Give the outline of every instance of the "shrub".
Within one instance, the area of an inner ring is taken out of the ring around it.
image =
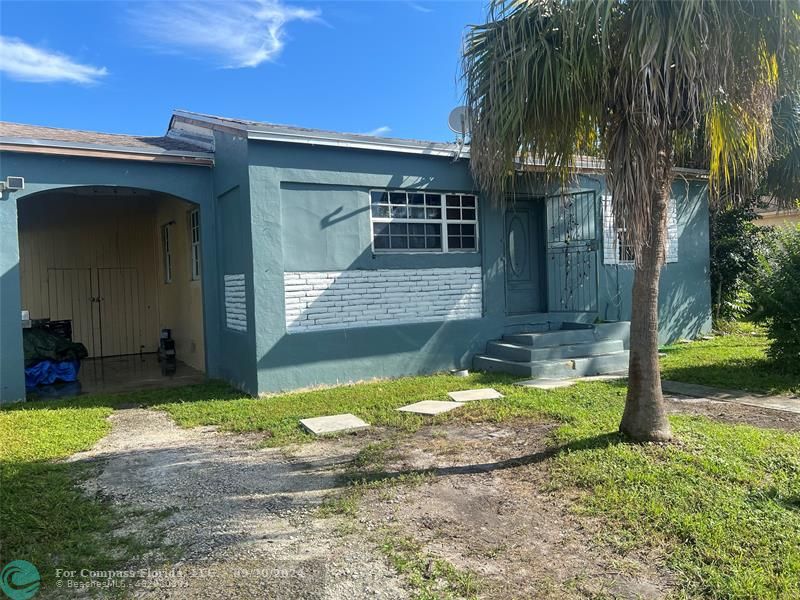
[[[745,205],[719,210],[712,215],[710,236],[711,272],[710,270],[713,311],[715,325],[720,326],[722,322],[741,319],[749,315],[752,307],[752,298],[749,288],[750,275],[757,262],[757,256],[768,230],[752,223],[757,216],[753,209],[754,202]]]
[[[800,370],[800,223],[796,225],[776,230],[770,238],[758,259],[759,266],[752,289],[756,306],[754,317],[765,324],[772,343],[768,352],[771,357],[782,365],[793,370]]]

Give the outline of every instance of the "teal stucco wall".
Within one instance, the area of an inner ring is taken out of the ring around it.
[[[258,392],[263,392],[435,371],[470,366],[473,354],[483,352],[486,342],[524,324],[549,320],[627,320],[630,316],[630,267],[603,267],[600,253],[598,312],[591,314],[544,314],[508,317],[505,309],[504,214],[484,198],[480,199],[480,252],[459,254],[372,254],[368,190],[382,188],[477,193],[466,160],[455,162],[448,158],[251,141],[249,145],[250,199]],[[330,271],[481,266],[483,285],[483,317],[465,320],[286,333],[283,271]],[[710,327],[710,298],[708,290],[707,207],[703,185],[691,184],[687,195],[683,181],[675,185],[679,208],[680,263],[665,267],[662,286],[662,341],[699,334]],[[571,191],[588,190],[603,192],[603,177],[579,177]],[[529,188],[516,190],[523,194],[542,194],[542,188],[528,183]]]
[[[99,185],[141,188],[165,193],[196,203],[201,209],[202,268],[207,372],[252,394],[471,366],[472,355],[484,351],[486,342],[530,323],[552,320],[627,320],[630,316],[631,267],[602,265],[602,253],[598,254],[599,279],[597,313],[546,313],[508,317],[505,308],[504,212],[479,194],[479,253],[428,254],[372,254],[368,190],[382,188],[477,193],[466,161],[432,156],[254,141],[224,130],[215,134],[216,153],[214,168],[115,160],[52,156],[39,154],[3,153],[0,163],[0,177],[14,175],[26,177],[26,190],[2,195],[0,208],[0,402],[24,399],[23,355],[19,320],[20,298],[17,202],[34,200],[35,193],[71,186]],[[287,333],[283,272],[414,269],[434,267],[480,268],[483,294],[480,318],[294,333]],[[701,182],[677,180],[672,190],[678,206],[679,262],[664,266],[661,289],[661,341],[696,335],[710,328],[708,213],[705,185]],[[246,332],[226,326],[224,275],[245,275]],[[569,191],[605,192],[602,176],[578,177]],[[546,190],[529,181],[516,190],[523,195],[542,195]]]

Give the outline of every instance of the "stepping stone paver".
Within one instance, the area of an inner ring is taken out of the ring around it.
[[[459,408],[461,405],[458,403],[445,401],[425,400],[398,408],[397,410],[403,412],[407,412],[426,415],[435,415]]]
[[[461,391],[449,392],[448,395],[454,402],[464,402],[480,400],[503,398],[503,395],[493,388],[483,388],[481,389],[467,390]]]
[[[361,419],[351,414],[341,414],[337,415],[309,418],[300,420],[301,425],[310,432],[316,435],[321,435],[351,431],[368,428],[370,425]]]

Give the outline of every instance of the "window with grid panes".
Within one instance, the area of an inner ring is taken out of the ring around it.
[[[477,250],[477,198],[470,194],[448,194],[414,191],[372,190],[370,194],[373,241],[373,247],[376,252],[452,252]]]

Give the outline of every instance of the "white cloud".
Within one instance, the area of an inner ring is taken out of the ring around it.
[[[429,13],[433,12],[433,9],[423,6],[414,2],[408,2],[408,4],[413,10],[424,13]]]
[[[30,45],[17,38],[0,36],[0,70],[13,79],[30,82],[52,82],[63,81],[73,83],[87,84],[94,83],[108,74],[107,68],[77,63],[66,55],[38,48]]]
[[[138,32],[142,33],[157,49],[176,51],[202,56],[211,56],[222,62],[222,66],[231,68],[254,67],[277,58],[284,46],[286,37],[285,28],[289,22],[315,20],[319,15],[319,11],[284,5],[278,0],[253,0],[245,1],[189,2],[166,2],[139,4],[131,12],[132,20]]]
[[[365,132],[361,135],[374,136],[384,136],[391,132],[391,128],[384,125],[367,132]]]

